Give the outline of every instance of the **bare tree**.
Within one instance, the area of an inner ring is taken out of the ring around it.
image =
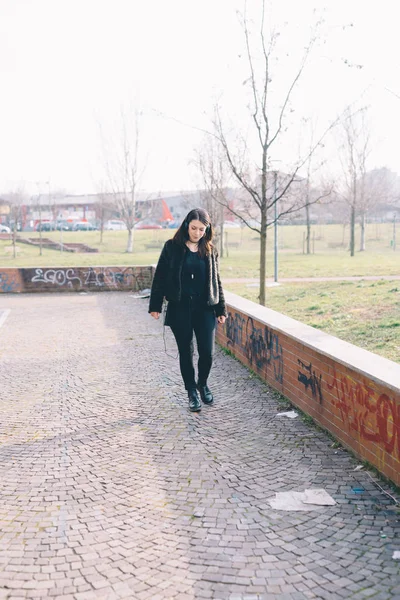
[[[333,184],[326,180],[320,181],[318,186],[312,186],[311,182],[312,178],[314,179],[317,173],[324,163],[321,162],[315,166],[315,154],[313,150],[315,142],[316,130],[316,120],[312,118],[304,120],[308,130],[307,151],[308,156],[306,162],[306,175],[304,183],[301,190],[305,213],[306,229],[305,243],[306,241],[306,254],[311,254],[311,207],[316,204],[329,204],[333,189]],[[322,143],[320,148],[323,148]]]
[[[360,251],[366,250],[365,231],[366,218],[368,214],[380,211],[386,207],[393,206],[397,196],[397,176],[386,167],[373,169],[362,174],[360,184],[362,187],[362,193],[360,197],[360,204],[359,209],[361,230]]]
[[[222,120],[220,106],[216,107],[214,126],[215,136],[220,142],[233,177],[245,192],[244,205],[240,211],[228,207],[242,222],[260,235],[260,264],[259,303],[265,305],[266,252],[267,228],[283,216],[297,211],[305,204],[300,204],[298,194],[292,194],[292,203],[289,202],[289,189],[298,179],[298,171],[306,162],[307,158],[319,145],[326,134],[336,123],[332,123],[315,143],[313,148],[293,166],[288,174],[278,173],[274,166],[273,152],[281,138],[286,132],[294,91],[303,73],[312,50],[318,38],[321,21],[316,21],[311,30],[309,40],[291,79],[285,88],[274,87],[273,59],[277,56],[276,44],[280,33],[273,30],[267,41],[264,30],[265,12],[265,0],[261,0],[261,16],[259,20],[259,30],[256,40],[252,37],[246,13],[243,18],[243,26],[249,75],[245,82],[250,91],[251,130],[257,139],[258,159],[251,162],[248,144],[248,135],[238,135],[235,142],[229,143],[227,132]],[[255,57],[257,46],[261,59],[257,61]],[[254,224],[254,212],[256,212],[259,225]],[[274,214],[270,215],[272,206]]]
[[[100,235],[100,244],[104,243],[103,242],[103,238],[104,228],[106,220],[112,216],[116,209],[116,205],[113,201],[114,197],[107,192],[107,185],[102,181],[99,186],[99,190],[97,194],[98,201],[97,202],[98,216]]]
[[[200,173],[202,187],[201,194],[203,199],[203,203],[212,220],[216,227],[216,235],[220,256],[224,257],[224,225],[225,207],[229,205],[228,190],[228,185],[231,175],[227,167],[226,161],[220,145],[214,137],[207,135],[204,140],[202,145],[196,152],[196,157],[194,162]]]
[[[21,228],[22,224],[22,207],[26,202],[27,197],[24,191],[23,186],[20,187],[9,193],[5,195],[5,197],[9,203],[10,207],[10,223],[12,231],[13,258],[16,258],[17,254],[16,242],[17,238],[17,231]]]
[[[120,218],[124,221],[128,231],[128,238],[126,252],[132,253],[134,241],[134,227],[136,219],[136,202],[140,181],[143,174],[143,168],[139,163],[140,153],[139,140],[140,136],[139,125],[141,113],[137,110],[128,114],[121,108],[119,128],[116,142],[112,143],[106,143],[102,134],[103,144],[104,162],[108,189],[112,196],[120,214]]]
[[[355,229],[357,214],[360,214],[361,236],[360,250],[365,250],[365,221],[368,208],[368,197],[366,190],[367,159],[370,152],[370,132],[366,120],[366,108],[362,108],[354,114],[347,110],[342,123],[342,144],[340,150],[340,158],[343,170],[343,179],[340,186],[339,192],[348,205],[350,212],[350,255],[355,256]]]
[[[311,162],[312,156],[310,155],[307,165],[307,174],[305,186],[305,203],[306,225],[306,253],[309,254],[311,253],[311,222],[310,211],[311,199],[310,186],[311,166]]]

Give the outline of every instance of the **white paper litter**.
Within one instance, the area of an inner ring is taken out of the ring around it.
[[[358,471],[363,469],[363,465],[359,465],[355,467],[354,471]]]
[[[298,415],[298,413],[293,410],[291,411],[290,411],[279,413],[275,416],[284,416],[292,419],[297,417]]]
[[[335,500],[323,489],[306,489],[304,493],[305,498],[304,498],[303,502],[307,504],[312,504],[324,506],[332,506],[336,504]]]
[[[400,560],[400,551],[394,551],[392,557],[392,558],[396,560]]]
[[[268,501],[272,509],[287,511],[314,510],[317,507],[307,506],[302,502],[303,494],[299,492],[284,492],[280,493],[276,493],[275,498],[269,499]]]
[[[323,489],[309,489],[302,492],[284,492],[276,493],[274,498],[267,500],[272,508],[278,510],[290,511],[313,510],[320,510],[322,506],[331,506],[336,504],[335,500]]]

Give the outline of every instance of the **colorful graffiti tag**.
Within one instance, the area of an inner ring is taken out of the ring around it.
[[[0,270],[0,292],[5,293],[12,293],[20,291],[20,279],[19,281],[18,273],[16,269],[10,269],[9,271],[5,270]]]
[[[389,454],[397,453],[400,458],[400,403],[398,398],[392,397],[385,393],[379,394],[366,383],[354,381],[348,376],[339,376],[335,370],[332,380],[328,385],[328,389],[334,393],[334,405],[338,408],[342,421],[348,429],[357,432],[364,440],[381,444]]]

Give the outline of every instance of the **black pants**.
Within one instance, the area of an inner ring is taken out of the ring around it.
[[[198,363],[198,381],[201,386],[206,384],[212,366],[214,350],[216,321],[214,310],[192,297],[188,297],[177,303],[169,303],[168,307],[166,324],[170,326],[176,340],[179,353],[180,368],[186,391],[196,387],[195,373],[193,362],[193,332],[195,333],[199,358]]]

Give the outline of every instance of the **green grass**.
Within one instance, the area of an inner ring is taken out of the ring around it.
[[[292,253],[278,253],[278,278],[331,277],[378,275],[400,275],[400,250],[396,252],[390,250],[373,253],[369,252],[357,253],[354,257],[350,257],[348,253],[341,253],[334,251],[311,255],[307,255]],[[221,260],[221,276],[225,278],[259,278],[259,255],[257,251],[241,253],[238,249],[229,252],[229,257]],[[269,278],[274,277],[274,254],[269,251],[267,255],[266,273]]]
[[[144,230],[135,232],[134,237],[134,254],[126,253],[127,232],[121,231],[103,232],[103,243],[100,243],[100,232],[64,232],[62,238],[64,243],[73,242],[81,242],[98,249],[99,253],[79,253],[63,252],[43,248],[41,257],[37,247],[21,243],[17,243],[18,250],[16,259],[13,258],[12,248],[9,241],[0,240],[0,266],[30,267],[35,266],[41,267],[46,266],[89,266],[104,265],[108,266],[119,265],[143,265],[156,263],[161,251],[157,249],[146,250],[145,245],[149,243],[158,242],[162,243],[171,237],[171,230]],[[43,238],[49,238],[57,242],[61,239],[60,232],[43,232]],[[39,233],[23,233],[21,237],[30,237],[39,238]]]

